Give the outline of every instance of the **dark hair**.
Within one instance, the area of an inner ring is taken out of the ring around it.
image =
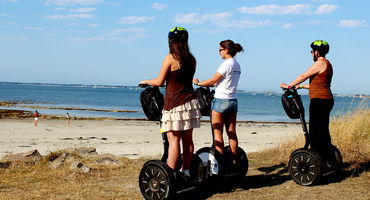
[[[196,64],[196,60],[194,56],[190,53],[190,49],[188,44],[187,43],[175,42],[172,41],[170,44],[169,49],[169,53],[176,57],[174,58],[179,61],[181,67],[182,66],[189,64],[191,64],[191,66],[195,66]]]
[[[225,41],[221,41],[220,44],[221,47],[229,50],[229,54],[234,57],[236,54],[236,53],[244,51],[242,46],[238,43],[235,44],[232,40],[223,40]]]

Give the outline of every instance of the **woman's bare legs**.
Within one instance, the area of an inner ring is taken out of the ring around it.
[[[235,165],[235,160],[237,151],[238,143],[238,139],[236,133],[236,121],[237,113],[228,113],[230,114],[226,114],[225,125],[226,131],[228,135],[229,140],[229,144],[231,151],[230,160],[232,160]]]
[[[214,131],[215,148],[218,151],[223,155],[224,151],[224,143],[222,135],[223,133],[223,127],[225,123],[225,125],[226,131],[228,135],[230,148],[231,150],[230,160],[232,160],[234,164],[238,145],[238,139],[236,133],[236,119],[237,113],[222,114],[215,111],[212,111],[212,124]]]
[[[190,130],[183,131],[182,139],[183,155],[183,164],[182,169],[185,170],[189,169],[190,168],[190,164],[193,156],[194,149],[194,145],[193,141],[192,136],[193,129],[188,129]]]
[[[178,160],[179,162],[181,150],[180,147],[180,141],[182,138],[183,156],[183,167],[182,165],[183,170],[189,169],[189,168],[193,154],[194,148],[194,144],[192,139],[192,135],[193,129],[188,129],[190,130],[182,131],[169,131],[167,132],[167,136],[169,143],[169,147],[167,165],[175,171],[176,171]]]
[[[215,149],[223,155],[224,149],[224,143],[222,135],[223,133],[223,128],[225,115],[212,110],[212,124],[214,132],[214,139]]]
[[[179,160],[180,156],[180,151],[181,153],[180,147],[181,131],[169,131],[167,132],[167,136],[169,143],[168,156],[167,163],[169,167],[176,171],[177,164]]]

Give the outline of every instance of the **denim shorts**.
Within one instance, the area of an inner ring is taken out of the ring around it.
[[[233,113],[237,113],[238,109],[238,104],[237,99],[219,99],[215,98],[213,101],[212,106],[212,110],[222,114]]]

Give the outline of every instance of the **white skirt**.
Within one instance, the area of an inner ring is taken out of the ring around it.
[[[162,120],[161,118],[162,124],[162,131],[171,131],[169,130],[178,131],[182,131],[187,130],[193,128],[199,128],[201,124],[200,120],[201,116],[200,110],[200,106],[197,99],[194,99],[181,105],[173,108],[169,111],[163,110],[162,113]]]

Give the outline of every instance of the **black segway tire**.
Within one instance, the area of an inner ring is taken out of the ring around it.
[[[193,155],[190,165],[189,169],[190,177],[194,179],[195,182],[201,182],[203,179],[203,172],[199,169],[203,170],[203,164],[202,160],[197,156],[199,155],[194,154]],[[178,171],[182,168],[183,160],[183,154],[181,154],[181,156],[177,165],[177,171]]]
[[[343,166],[343,162],[341,154],[339,150],[336,146],[332,145],[332,147],[334,150],[335,166],[335,170],[336,172],[340,172]]]
[[[291,154],[288,167],[291,178],[299,185],[308,186],[314,185],[321,178],[323,171],[323,166],[321,158],[317,153],[310,149],[305,148],[301,148],[296,150]]]
[[[248,171],[249,165],[247,156],[245,152],[242,148],[238,147],[235,160],[236,164],[234,167],[233,165],[229,158],[230,158],[229,153],[230,155],[230,146],[226,146],[224,149],[224,160],[230,165],[225,164],[225,166],[229,166],[228,168],[225,176],[228,177],[228,175],[231,176],[233,176],[241,179],[245,177]]]
[[[139,184],[140,190],[144,198],[148,200],[159,200],[171,198],[173,197],[176,191],[174,184],[175,178],[172,170],[163,162],[159,160],[151,160],[146,162],[140,172],[139,179]]]
[[[199,149],[196,153],[196,154],[202,161],[205,168],[208,168],[208,164],[210,165],[209,168],[209,172],[206,176],[206,178],[219,178],[223,176],[223,158],[222,154],[215,149],[210,147],[206,147]]]

